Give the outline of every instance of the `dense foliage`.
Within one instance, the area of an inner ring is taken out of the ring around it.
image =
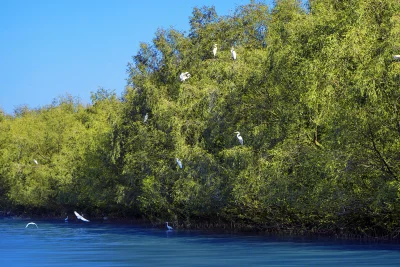
[[[271,10],[263,3],[254,2],[238,7],[232,16],[218,16],[214,7],[194,8],[190,21],[190,32],[186,34],[175,29],[159,29],[151,43],[140,43],[140,49],[128,65],[128,86],[120,99],[112,92],[102,89],[92,94],[92,105],[84,106],[70,96],[59,99],[52,104],[38,109],[18,108],[13,116],[0,113],[0,202],[3,210],[13,209],[62,213],[76,207],[92,215],[108,213],[118,216],[142,216],[154,222],[173,221],[175,225],[191,226],[195,223],[257,226],[263,229],[296,229],[337,231],[346,230],[376,234],[397,233],[400,223],[400,62],[393,60],[393,54],[400,53],[400,3],[396,0],[310,0],[305,8],[297,0],[277,0]],[[182,72],[189,72],[192,76],[183,82],[178,78]],[[239,144],[234,131],[240,131],[245,145]],[[230,47],[236,48],[237,60],[231,58]],[[212,52],[214,43],[219,47],[215,58]],[[175,158],[180,158],[184,167],[178,168]]]

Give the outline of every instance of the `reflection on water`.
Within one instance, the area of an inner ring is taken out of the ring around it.
[[[190,231],[151,229],[129,226],[89,223],[40,222],[36,221],[39,228],[34,227],[24,228],[27,222],[22,220],[0,219],[0,266],[328,266],[383,266],[398,266],[400,262],[400,246],[395,244],[373,244],[340,241],[310,241],[293,238],[279,238],[267,237],[202,233],[197,231]]]

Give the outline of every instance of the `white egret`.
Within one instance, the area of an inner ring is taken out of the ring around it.
[[[173,230],[173,228],[167,224],[169,223],[167,222],[166,221],[166,226],[168,230]]]
[[[243,141],[244,142],[242,137],[240,136],[240,132],[236,131],[238,132],[234,132],[237,134],[237,137],[241,145],[243,145]]]
[[[234,50],[234,47],[232,47],[231,50],[231,52],[233,60],[236,60],[236,56],[237,58],[236,53]]]
[[[215,59],[217,52],[217,44],[214,44],[213,53]]]
[[[180,168],[182,168],[182,162],[177,158],[176,157],[176,161]]]
[[[79,219],[86,222],[90,222],[90,221],[86,219],[75,211],[74,212],[74,213],[78,219]]]
[[[146,113],[144,117],[144,122],[147,122],[148,118],[148,113]]]
[[[396,60],[400,60],[400,55],[393,55],[393,59]]]
[[[63,220],[66,222],[68,222],[68,218],[69,219],[67,214],[67,217]]]
[[[35,224],[37,223],[31,222],[29,222],[26,226],[27,229],[29,225],[35,225],[37,229],[39,227]]]
[[[34,163],[37,165],[38,165],[38,161],[35,159],[33,159]]]
[[[191,77],[191,74],[190,76],[189,72],[183,72],[185,73],[181,73],[180,76],[179,75],[181,81],[183,82]]]

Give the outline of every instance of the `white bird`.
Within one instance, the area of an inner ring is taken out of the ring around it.
[[[400,60],[400,55],[393,55],[393,59],[396,60]]]
[[[182,168],[182,162],[177,158],[176,157],[176,161],[180,168]]]
[[[173,230],[173,228],[167,224],[169,223],[167,222],[166,221],[166,226],[168,230]]]
[[[86,219],[75,211],[74,212],[74,213],[78,219],[79,219],[86,222],[90,222],[90,221]]]
[[[215,59],[217,52],[217,44],[214,44],[213,53]]]
[[[29,225],[35,225],[37,229],[39,227],[35,224],[37,223],[31,222],[29,222],[26,226],[27,229]]]
[[[33,159],[34,163],[37,165],[38,165],[38,161],[35,159]]]
[[[63,220],[66,222],[68,222],[68,218],[69,219],[67,214],[67,217]]]
[[[183,72],[185,73],[181,73],[179,77],[180,77],[180,79],[182,82],[186,80],[187,79],[189,79],[191,75],[190,76],[189,72]]]
[[[146,113],[144,117],[144,122],[147,122],[148,118],[148,113]]]
[[[244,142],[242,137],[240,136],[240,132],[236,131],[238,132],[234,132],[237,134],[237,137],[241,145],[243,145],[243,141]]]
[[[234,47],[232,47],[231,50],[231,52],[233,60],[236,60],[236,56],[237,58],[236,53],[234,50]]]

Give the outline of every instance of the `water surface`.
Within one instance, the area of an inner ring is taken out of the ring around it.
[[[178,230],[168,231],[161,229],[156,229],[114,224],[73,222],[67,223],[55,221],[35,221],[40,228],[33,227],[25,228],[27,221],[22,220],[0,219],[0,266],[136,266],[400,266],[400,246],[397,244],[367,243],[359,241],[311,240],[296,238],[287,238],[218,234]]]

